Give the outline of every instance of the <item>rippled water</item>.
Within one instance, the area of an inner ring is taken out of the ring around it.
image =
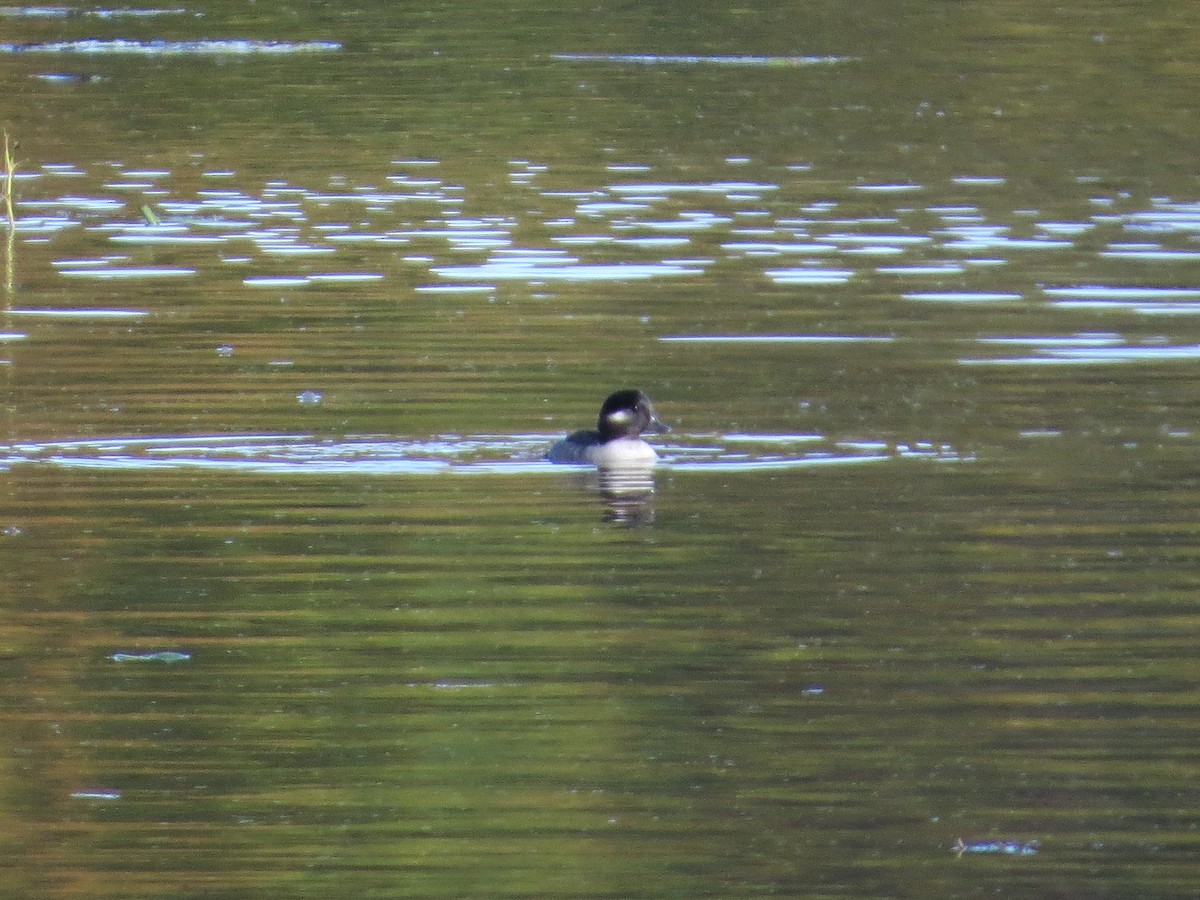
[[[111,439],[21,444],[1,449],[0,466],[42,463],[69,468],[204,468],[287,473],[410,474],[442,471],[455,473],[554,472],[560,468],[542,458],[555,437],[547,435],[444,435],[425,441],[370,440],[314,441],[311,437],[283,435],[221,436],[132,439]],[[744,471],[919,458],[942,461],[963,460],[950,446],[926,443],[891,445],[881,442],[830,442],[819,435],[678,435],[669,447],[660,449],[660,466],[679,471]]]
[[[0,123],[18,143],[13,228],[5,227],[0,467],[1,846],[13,896],[200,897],[1196,896],[1196,532],[1200,210],[1190,154],[1189,4],[1145,10],[924,4],[763,8],[500,5],[394,6],[0,7]],[[590,424],[609,390],[642,387],[670,426],[655,469],[613,476],[542,460],[554,439]]]

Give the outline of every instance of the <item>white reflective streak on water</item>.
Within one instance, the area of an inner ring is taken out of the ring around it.
[[[554,169],[532,160],[513,160],[514,173],[529,176],[513,189],[529,192],[531,211],[461,215],[470,193],[465,186],[437,176],[437,160],[400,160],[374,184],[331,178],[332,185],[308,186],[273,180],[257,191],[221,186],[233,173],[212,169],[192,197],[173,195],[167,170],[117,166],[107,196],[55,191],[61,179],[78,182],[85,173],[73,166],[48,164],[24,176],[17,235],[32,241],[83,224],[132,255],[56,261],[62,278],[144,280],[195,276],[197,268],[149,264],[153,250],[176,247],[225,253],[213,262],[246,266],[243,283],[251,289],[389,279],[361,249],[411,244],[431,252],[409,255],[405,261],[425,268],[433,288],[440,282],[533,285],[557,282],[613,283],[698,278],[725,260],[758,265],[761,280],[782,290],[812,291],[891,278],[933,282],[929,290],[904,289],[895,295],[910,301],[971,305],[1020,302],[1086,313],[1113,309],[1154,316],[1200,312],[1200,287],[1145,283],[1153,267],[1189,262],[1200,250],[1178,245],[1200,232],[1200,209],[1190,203],[1157,198],[1146,208],[1118,213],[1108,197],[1092,197],[1094,214],[1075,220],[1018,209],[999,219],[976,204],[912,203],[923,185],[900,183],[850,185],[877,207],[868,215],[850,215],[845,200],[781,204],[782,195],[814,175],[807,167],[789,168],[778,181],[744,180],[680,181],[654,178],[654,167],[638,164],[608,166],[589,185],[539,187]],[[1081,285],[1033,283],[997,290],[987,282],[1012,252],[1077,252],[1101,224],[1113,235],[1092,257],[1138,264],[1141,284]],[[952,179],[958,187],[984,193],[1005,189],[1002,177],[963,174]],[[532,224],[548,231],[543,246],[518,242]],[[148,222],[138,215],[139,201],[160,220]],[[914,228],[915,216],[932,217],[933,228]],[[1032,218],[1026,227],[1013,224],[1013,215]],[[331,263],[314,270],[309,258]],[[701,254],[677,255],[693,245]],[[789,266],[798,256],[809,264]]]
[[[372,438],[316,439],[308,435],[224,435],[147,438],[111,438],[14,444],[0,449],[0,466],[45,465],[78,469],[202,469],[237,472],[295,474],[422,475],[443,472],[459,474],[550,473],[590,467],[552,465],[541,457],[559,434],[521,434],[517,435],[444,435],[418,440]],[[966,459],[947,444],[930,442],[891,443],[884,441],[832,441],[821,435],[682,435],[659,447],[663,467],[690,471],[729,471],[741,469],[786,468],[883,461],[914,456],[941,461]]]

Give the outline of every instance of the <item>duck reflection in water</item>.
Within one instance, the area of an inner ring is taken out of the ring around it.
[[[654,492],[653,467],[659,457],[653,447],[641,438],[643,434],[663,434],[671,429],[658,419],[650,399],[640,390],[627,389],[612,393],[602,404],[595,430],[580,430],[557,442],[547,451],[546,458],[552,463],[596,466],[598,487],[608,506],[608,519],[630,524],[646,524],[653,520],[652,496]]]

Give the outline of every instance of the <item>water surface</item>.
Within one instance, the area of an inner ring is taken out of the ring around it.
[[[0,659],[4,662],[1,839],[9,889],[24,897],[676,897],[1195,896],[1195,543],[1200,202],[1193,173],[1192,5],[1110,9],[940,3],[741,7],[396,5],[253,7],[215,2],[184,7],[0,7],[0,122],[19,142],[14,229],[5,228],[0,457]],[[642,387],[671,426],[654,473],[623,483],[540,459],[554,438],[591,423],[610,389]]]

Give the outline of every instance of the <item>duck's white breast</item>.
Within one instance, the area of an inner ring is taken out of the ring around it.
[[[644,441],[636,438],[618,438],[588,449],[588,455],[596,465],[606,467],[641,465],[653,464],[658,458],[654,448]]]

